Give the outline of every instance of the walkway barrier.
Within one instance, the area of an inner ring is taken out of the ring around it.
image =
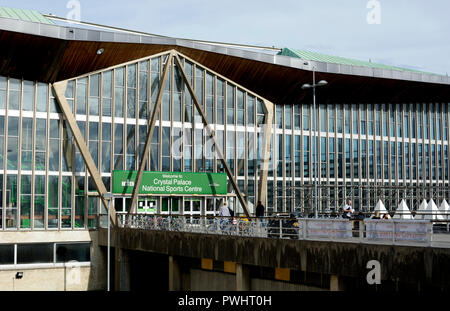
[[[354,220],[330,218],[309,218],[275,217],[252,218],[244,217],[225,217],[209,215],[205,216],[195,215],[162,215],[140,214],[124,214],[118,213],[117,217],[119,226],[127,228],[174,231],[207,234],[214,234],[262,238],[272,238],[355,242],[405,244],[416,243],[420,245],[438,241],[435,237],[444,238],[442,241],[450,244],[450,232],[436,235],[433,231],[433,222],[428,220],[399,220],[395,219],[385,220],[366,219],[362,220]]]
[[[344,219],[303,219],[302,223],[306,226],[306,236],[302,236],[305,238],[317,238],[340,239],[347,239],[352,238],[352,234],[353,230],[351,221]]]

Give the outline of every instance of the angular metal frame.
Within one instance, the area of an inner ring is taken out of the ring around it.
[[[149,127],[144,148],[143,155],[140,161],[132,196],[132,202],[128,214],[135,212],[138,198],[140,185],[150,149],[153,133],[160,109],[165,85],[168,72],[173,60],[176,62],[196,108],[200,115],[209,135],[213,140],[215,146],[217,146],[214,132],[211,128],[202,109],[198,99],[182,65],[176,50],[165,51],[159,55],[168,55],[159,87],[155,107],[149,122]],[[107,192],[100,175],[78,126],[75,118],[71,110],[65,97],[65,91],[67,87],[68,80],[64,80],[53,84],[52,86],[55,92],[55,96],[68,123],[81,154],[91,176],[105,208],[108,209],[108,201],[102,197]],[[263,133],[263,156],[259,184],[258,199],[265,204],[265,199],[267,195],[267,180],[268,166],[270,154],[271,130],[273,115],[273,104],[262,99],[267,116]],[[246,215],[250,216],[244,197],[237,184],[237,181],[229,167],[223,153],[219,148],[215,148],[219,158],[224,166],[228,177]],[[111,221],[114,226],[116,223],[116,212],[113,206],[111,206]],[[197,63],[189,59],[192,63]],[[187,59],[184,55],[180,54]]]
[[[265,110],[266,114],[265,123],[263,129],[263,139],[261,169],[260,175],[258,197],[258,201],[262,202],[263,206],[268,206],[266,205],[267,195],[267,190],[268,168],[270,161],[270,148],[272,133],[274,105],[266,100],[263,100]]]
[[[215,134],[213,130],[211,130],[210,126],[202,109],[199,102],[194,90],[188,78],[179,58],[177,54],[175,54],[174,58],[182,74],[184,81],[187,86],[198,112],[201,115],[202,121],[206,128],[208,133],[213,140],[215,146],[216,146],[215,150],[218,154],[221,161],[225,168],[227,174],[232,184],[232,186],[235,191],[247,217],[250,216],[247,205],[232,173],[220,148],[217,148],[218,145],[215,139]]]
[[[102,202],[106,210],[108,210],[108,205],[107,201],[104,197],[104,195],[107,191],[97,168],[79,128],[65,96],[65,92],[67,87],[67,80],[63,81],[57,82],[52,85],[55,92],[55,97],[60,105],[62,111],[71,130],[76,143],[83,158],[90,175],[93,179],[96,188],[100,196]],[[111,222],[114,227],[116,224],[116,213],[115,208],[111,205]]]

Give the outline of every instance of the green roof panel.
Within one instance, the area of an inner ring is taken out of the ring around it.
[[[8,8],[4,7],[0,7],[0,17],[15,19],[21,20],[24,21],[34,22],[46,24],[54,24],[54,22],[53,22],[38,12],[33,10],[19,9]]]
[[[277,54],[280,55],[287,56],[306,60],[322,62],[333,63],[338,64],[358,66],[382,69],[396,70],[413,72],[420,73],[424,73],[424,72],[416,70],[405,68],[374,63],[366,61],[363,61],[341,57],[322,54],[315,52],[293,49],[288,48],[284,48]]]

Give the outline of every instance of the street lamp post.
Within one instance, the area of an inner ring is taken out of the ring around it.
[[[109,293],[110,289],[110,243],[110,226],[111,228],[110,221],[110,208],[111,200],[113,199],[114,195],[111,193],[105,193],[103,196],[104,199],[108,199],[108,214],[107,219],[108,217],[107,226],[108,230],[107,247],[107,290]]]
[[[328,84],[328,82],[324,80],[319,81],[316,85],[315,80],[315,68],[313,65],[313,85],[307,84],[303,84],[302,87],[304,90],[312,88],[313,90],[313,114],[314,112],[313,124],[314,138],[315,144],[314,151],[316,155],[313,159],[314,175],[314,188],[315,198],[314,212],[315,218],[318,218],[318,187],[317,182],[318,174],[318,170],[316,158],[318,157],[318,138],[317,125],[317,121],[316,100],[316,87],[324,86]]]

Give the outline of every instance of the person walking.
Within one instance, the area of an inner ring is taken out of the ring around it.
[[[226,202],[224,202],[220,209],[219,214],[219,216],[222,216],[231,217],[230,211],[228,207]]]
[[[256,213],[257,221],[256,226],[257,224],[257,230],[258,234],[261,234],[262,232],[262,228],[260,227],[264,226],[264,221],[263,219],[265,212],[264,206],[263,206],[261,201],[258,201],[258,203],[256,207]]]
[[[256,207],[256,217],[260,218],[263,217],[264,217],[265,211],[264,206],[263,206],[261,201],[258,201],[258,203]]]
[[[228,224],[229,220],[229,219],[225,217],[231,217],[230,210],[228,207],[226,202],[224,202],[220,209],[219,214],[219,216],[224,217],[220,219],[221,230],[222,229],[223,231]]]
[[[352,203],[351,199],[347,199],[346,205],[345,205],[343,209],[344,215],[343,213],[343,218],[350,219],[351,219],[352,215],[354,212],[353,208],[352,207]]]

